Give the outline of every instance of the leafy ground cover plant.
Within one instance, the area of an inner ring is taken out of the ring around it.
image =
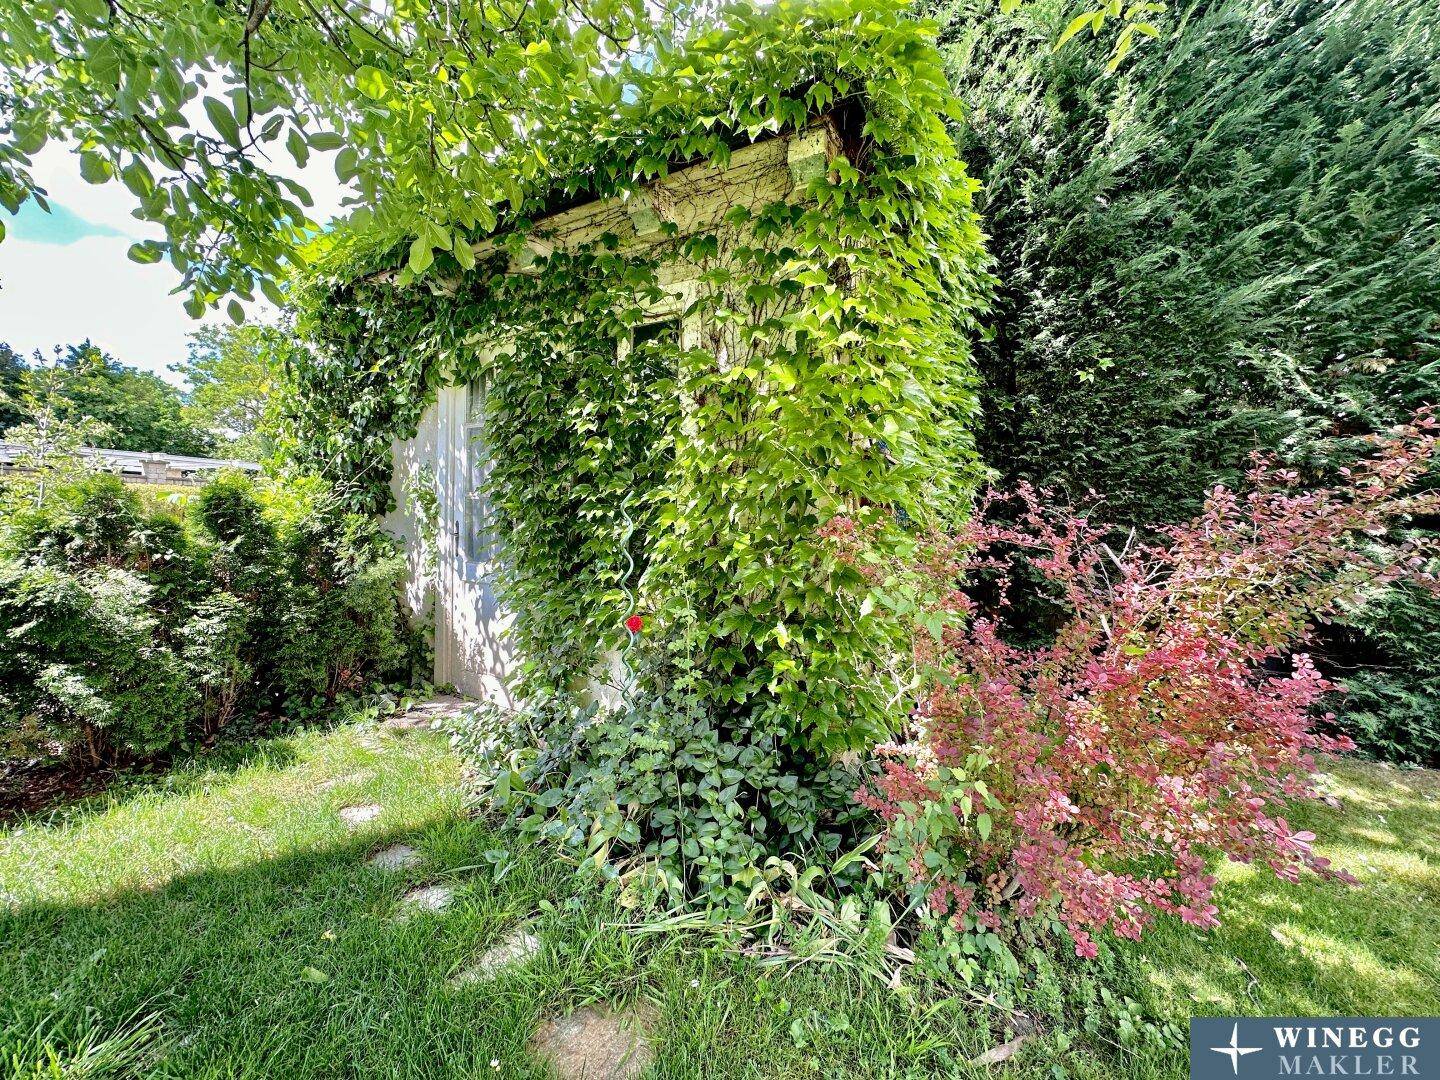
[[[1298,648],[1324,623],[1368,592],[1402,582],[1434,593],[1438,583],[1425,564],[1432,551],[1413,540],[1379,544],[1413,517],[1440,509],[1440,495],[1419,489],[1436,452],[1436,421],[1424,411],[1411,423],[1370,439],[1372,452],[1329,488],[1304,487],[1296,473],[1257,458],[1242,492],[1216,485],[1195,520],[1162,530],[1159,542],[1116,541],[1113,528],[1053,506],[1021,484],[1002,515],[993,494],[958,533],[930,536],[901,568],[868,557],[864,531],[839,518],[827,532],[895,610],[916,623],[915,663],[925,682],[904,739],[877,748],[878,772],[857,797],[885,820],[884,867],[906,883],[949,959],[968,978],[991,966],[1013,967],[1012,948],[1047,925],[1064,929],[1079,956],[1094,957],[1103,931],[1135,939],[1161,914],[1207,929],[1217,924],[1211,856],[1267,866],[1290,882],[1306,872],[1346,878],[1313,850],[1314,835],[1287,822],[1287,805],[1315,796],[1313,754],[1351,748],[1314,710],[1333,686]],[[1020,566],[1040,577],[1059,615],[1046,642],[1017,643],[1006,635],[1009,581]]]
[[[746,919],[777,851],[808,852],[819,861],[866,831],[866,813],[850,797],[860,776],[852,763],[786,746],[776,732],[741,709],[717,710],[697,683],[702,677],[676,669],[663,644],[647,648],[647,691],[612,703],[581,703],[566,695],[549,696],[515,712],[487,704],[458,724],[455,741],[470,763],[487,808],[527,838],[553,845],[566,855],[624,879],[638,902],[678,908],[693,900],[712,913]]]

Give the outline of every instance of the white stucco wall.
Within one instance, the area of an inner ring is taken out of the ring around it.
[[[426,477],[433,488],[438,452],[438,407],[433,403],[425,410],[414,438],[392,443],[393,465],[390,487],[396,506],[384,517],[383,528],[404,543],[408,572],[405,587],[405,601],[413,618],[422,619],[430,617],[435,599],[436,575],[436,553],[427,549],[423,543],[419,512],[410,494]]]

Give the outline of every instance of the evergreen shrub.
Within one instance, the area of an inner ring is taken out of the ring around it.
[[[150,500],[109,474],[82,475],[41,487],[28,480],[9,497],[0,530],[0,631],[6,644],[0,664],[0,759],[9,764],[67,760],[97,768],[148,757],[210,738],[238,718],[266,713],[305,717],[332,705],[338,695],[396,675],[407,657],[397,596],[402,567],[373,522],[335,509],[335,501],[238,474],[222,474],[192,495]]]
[[[1052,49],[1072,11],[1056,0],[1039,0],[1007,15],[988,3],[932,4],[945,24],[942,49],[966,116],[954,127],[962,154],[983,183],[978,199],[999,281],[991,338],[976,345],[983,403],[978,448],[1004,484],[1027,479],[1073,505],[1094,505],[1117,526],[1186,521],[1214,482],[1235,483],[1253,450],[1273,452],[1323,483],[1363,434],[1380,431],[1440,396],[1440,49],[1427,0],[1203,0],[1171,12],[1162,39],[1132,53],[1114,77],[1104,75],[1108,42],[1083,34]],[[1434,601],[1394,597],[1344,617],[1348,626],[1312,646],[1324,669],[1355,692],[1339,706],[1358,742],[1375,752],[1432,761],[1437,682],[1426,658],[1440,653]]]

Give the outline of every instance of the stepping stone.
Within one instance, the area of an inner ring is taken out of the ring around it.
[[[433,725],[433,716],[413,713],[406,713],[385,720],[382,725],[388,731],[402,733],[421,728],[427,728]]]
[[[348,825],[355,826],[372,821],[379,817],[383,808],[377,804],[366,804],[342,807],[338,812],[341,819]]]
[[[429,885],[409,889],[400,900],[408,909],[436,912],[442,911],[452,903],[454,896],[454,891],[451,887],[443,885]]]
[[[427,727],[433,727],[437,722],[457,715],[469,708],[471,704],[462,698],[445,695],[441,695],[413,706],[404,713],[391,717],[382,723],[387,730],[402,732]]]
[[[452,981],[455,987],[490,981],[505,969],[526,963],[537,955],[541,947],[540,939],[521,926],[512,930],[478,958],[475,964],[456,975]]]
[[[404,844],[394,844],[372,854],[367,861],[370,866],[387,871],[400,871],[417,865],[422,861],[422,857],[416,849]]]
[[[546,1021],[532,1039],[532,1050],[545,1060],[560,1080],[637,1080],[651,1063],[653,1056],[646,1033],[649,1022],[648,1010],[617,1012],[603,1005],[580,1009],[562,1018]]]

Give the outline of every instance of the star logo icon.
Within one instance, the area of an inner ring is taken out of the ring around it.
[[[1230,1057],[1234,1074],[1238,1077],[1238,1061],[1243,1056],[1258,1052],[1264,1048],[1256,1047],[1242,1047],[1238,1045],[1238,1022],[1232,1028],[1231,1040],[1228,1045],[1217,1047],[1211,1047],[1212,1051]]]

